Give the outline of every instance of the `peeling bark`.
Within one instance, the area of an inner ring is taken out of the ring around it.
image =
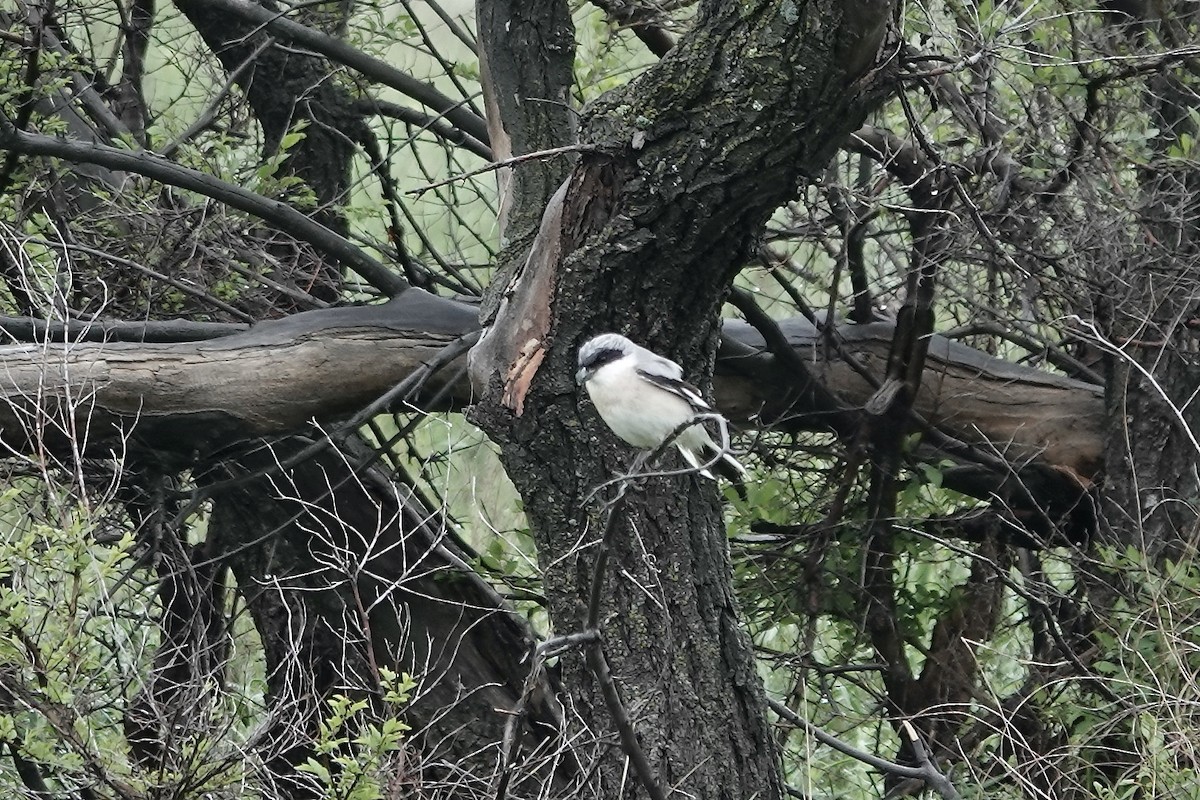
[[[702,3],[693,29],[655,67],[593,104],[579,137],[587,146],[562,190],[562,210],[548,210],[528,261],[472,361],[473,372],[486,391],[474,417],[501,446],[507,470],[521,491],[539,552],[553,625],[561,633],[582,631],[592,591],[601,598],[603,647],[641,745],[662,785],[705,798],[780,797],[777,756],[749,643],[738,619],[716,489],[687,477],[644,482],[611,549],[609,578],[603,587],[591,587],[591,547],[604,514],[582,503],[589,490],[621,469],[610,443],[572,385],[574,350],[587,336],[605,330],[622,331],[681,362],[692,377],[709,374],[717,343],[717,318],[725,293],[770,212],[794,195],[799,180],[819,174],[838,145],[884,95],[869,77],[843,70],[872,63],[880,41],[865,34],[890,13],[891,3],[872,3],[869,16],[847,23],[840,3]],[[581,658],[564,658],[564,687],[581,721],[594,732],[611,731],[610,709]],[[604,759],[598,784],[604,796],[642,796],[623,781],[623,758]]]

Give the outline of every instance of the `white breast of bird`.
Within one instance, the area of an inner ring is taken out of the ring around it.
[[[591,400],[606,424],[624,441],[635,447],[646,450],[657,449],[682,423],[696,415],[691,405],[679,396],[650,385],[636,373],[636,368],[630,359],[622,359],[599,368],[586,385]],[[690,426],[675,440],[675,444],[693,451],[703,448],[709,438],[700,426]]]

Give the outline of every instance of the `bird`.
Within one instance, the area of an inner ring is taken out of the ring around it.
[[[605,333],[588,339],[578,350],[577,385],[584,387],[602,420],[623,441],[644,451],[655,451],[689,420],[699,417],[716,421],[723,431],[727,430],[727,421],[707,403],[696,389],[682,380],[683,370],[679,364],[638,345],[621,334]],[[745,469],[732,454],[714,442],[700,420],[678,434],[672,442],[688,464],[706,478],[715,479],[705,464],[715,461],[713,466],[736,483],[740,483],[746,474]]]

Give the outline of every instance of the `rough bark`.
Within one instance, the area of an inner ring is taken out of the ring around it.
[[[521,492],[539,552],[553,625],[562,633],[584,629],[591,587],[591,551],[603,514],[582,504],[588,492],[620,467],[610,443],[582,404],[572,382],[574,350],[588,335],[605,330],[625,331],[684,364],[692,377],[707,375],[717,347],[716,322],[723,297],[763,222],[805,176],[818,175],[838,144],[882,97],[856,69],[872,62],[881,39],[870,35],[890,12],[890,3],[864,3],[850,24],[841,3],[703,3],[692,31],[662,61],[623,89],[601,99],[586,117],[580,140],[596,149],[582,156],[562,190],[551,200],[528,263],[471,362],[485,398],[476,418],[501,445],[506,466]],[[715,488],[686,477],[645,482],[612,541],[610,576],[600,591],[603,647],[639,739],[661,786],[708,798],[779,797],[781,790],[774,746],[748,640],[741,629],[730,586],[730,568]],[[564,683],[576,714],[597,736],[613,729],[610,712],[581,658],[564,659]],[[608,758],[600,769],[603,796],[644,796],[622,778],[623,760]]]
[[[1107,356],[1107,417],[1105,519],[1111,541],[1121,546],[1131,545],[1153,557],[1177,557],[1182,548],[1195,546],[1199,516],[1194,502],[1200,488],[1195,462],[1200,453],[1200,407],[1193,401],[1200,378],[1200,352],[1195,331],[1200,285],[1200,171],[1183,161],[1162,157],[1142,172],[1142,233],[1118,275],[1104,276],[1111,290],[1105,302],[1111,317],[1106,340],[1099,341]],[[1158,132],[1150,144],[1161,157],[1184,136],[1200,136],[1195,114],[1200,107],[1194,78],[1184,71],[1156,74],[1147,81],[1145,103]],[[1189,3],[1164,3],[1141,9],[1147,16],[1142,19],[1169,40],[1194,37],[1200,26],[1200,13]]]
[[[1164,221],[1180,213],[1192,217],[1179,228],[1191,230],[1176,239],[1151,237],[1150,251],[1120,280],[1129,293],[1114,305],[1113,335],[1108,341],[1108,376],[1106,398],[1105,519],[1111,543],[1131,545],[1153,557],[1176,557],[1195,542],[1199,517],[1193,502],[1200,491],[1195,465],[1200,453],[1200,411],[1193,399],[1200,380],[1200,363],[1195,332],[1189,326],[1200,298],[1200,285],[1195,278],[1200,267],[1200,243],[1193,238],[1200,207],[1200,173],[1165,174],[1157,178],[1151,192],[1168,191],[1175,209],[1165,207],[1162,196],[1153,199],[1147,211],[1154,216],[1157,233],[1163,234]]]

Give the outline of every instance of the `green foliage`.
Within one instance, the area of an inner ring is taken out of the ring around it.
[[[294,156],[294,148],[307,137],[305,130],[309,124],[307,120],[298,120],[281,139],[279,145],[275,151],[265,156],[260,164],[254,169],[253,178],[248,187],[257,194],[267,197],[286,197],[289,203],[301,208],[316,208],[316,194],[297,175],[281,173],[285,163]]]
[[[625,84],[655,61],[637,42],[630,31],[617,32],[599,8],[582,5],[574,16],[577,46],[574,70],[576,91],[581,102],[587,102],[614,88]]]
[[[393,776],[389,772],[397,766],[392,757],[401,750],[405,734],[410,728],[398,717],[418,684],[407,674],[401,675],[382,667],[379,675],[382,700],[386,710],[381,714],[371,713],[371,701],[337,694],[327,700],[328,715],[321,721],[315,745],[316,757],[309,758],[299,769],[316,777],[323,788],[326,800],[380,800],[391,795],[389,784]]]
[[[146,584],[140,571],[145,544],[138,541],[113,498],[114,483],[105,494],[71,488],[70,476],[50,470],[37,476],[12,479],[0,497],[0,682],[5,690],[0,702],[0,738],[20,759],[33,764],[55,796],[72,796],[105,784],[121,786],[129,793],[184,792],[184,796],[234,798],[253,782],[254,760],[246,757],[256,728],[261,724],[262,694],[252,695],[262,676],[261,652],[247,645],[247,620],[236,624],[231,636],[237,654],[227,666],[228,691],[216,694],[217,675],[199,675],[196,697],[185,723],[177,725],[165,743],[168,758],[151,774],[132,762],[125,728],[128,710],[142,703],[159,641],[156,627],[145,624],[163,613],[153,584]],[[25,797],[26,783],[7,758],[0,765],[0,795]]]
[[[96,767],[117,779],[131,780],[119,715],[130,675],[124,670],[145,668],[146,633],[116,612],[151,614],[152,598],[129,590],[117,599],[108,590],[131,565],[135,541],[129,532],[101,545],[92,536],[106,509],[73,504],[69,495],[43,492],[36,481],[22,480],[11,484],[0,496],[0,563],[0,666],[7,695],[0,724],[4,739],[28,760],[47,765],[59,790],[66,792],[91,784]],[[12,773],[0,767],[0,788],[14,793],[21,790]]]

